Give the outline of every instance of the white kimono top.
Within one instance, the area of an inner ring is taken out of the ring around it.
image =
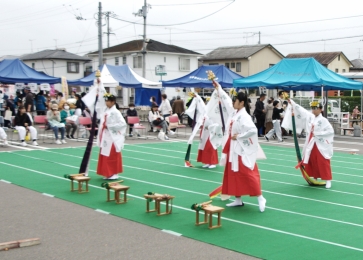
[[[201,141],[200,141],[198,149],[200,150],[204,150],[207,140],[209,139],[214,149],[216,149],[221,145],[222,145],[223,136],[222,127],[216,123],[215,123],[207,116],[205,116],[203,120],[202,130]]]
[[[255,165],[259,149],[257,128],[253,122],[250,115],[246,111],[244,107],[237,112],[237,110],[234,111],[228,121],[225,134],[223,143],[223,147],[225,146],[228,140],[229,136],[229,132],[231,132],[231,136],[237,134],[237,140],[231,140],[230,145],[229,160],[232,164],[232,170],[236,172],[239,170],[238,163],[238,156],[241,156],[242,162],[245,166],[252,170],[253,170]],[[221,162],[225,165],[226,154],[222,154],[222,157]],[[231,130],[230,126],[233,121],[232,128]],[[223,158],[225,162],[222,162]]]
[[[110,108],[106,107],[100,116],[100,121],[98,134],[97,139],[97,144],[101,149],[100,153],[105,156],[109,156],[111,149],[113,143],[117,152],[120,152],[123,148],[124,144],[127,125],[120,111],[116,109],[115,105]],[[106,119],[106,123],[107,129],[103,129],[103,126]]]
[[[282,126],[286,129],[292,130],[291,112],[291,105],[294,113],[295,117],[295,121],[298,121],[297,124],[304,125],[304,128],[307,134],[305,143],[303,149],[303,161],[306,165],[309,160],[311,152],[315,143],[319,151],[325,159],[330,159],[333,154],[333,148],[334,130],[328,120],[320,114],[319,116],[316,116],[291,100],[291,103],[288,108]],[[313,132],[314,135],[309,142],[310,133]]]
[[[195,95],[195,96],[192,101],[185,113],[191,118],[194,120],[194,115],[196,115],[196,120],[194,128],[192,133],[188,141],[188,144],[192,144],[193,142],[194,137],[198,131],[200,127],[203,123],[204,118],[205,114],[205,107],[206,107],[203,100],[201,98],[196,92]]]

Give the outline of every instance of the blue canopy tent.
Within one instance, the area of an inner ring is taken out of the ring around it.
[[[245,78],[233,80],[234,87],[252,88],[256,88],[263,86],[269,89],[275,89],[277,88],[286,90],[317,91],[322,90],[322,86],[326,90],[362,90],[362,82],[354,81],[338,74],[328,69],[322,65],[313,58],[298,58],[294,59],[284,59],[272,67],[254,75]]]
[[[202,65],[202,66],[190,73],[182,77],[172,80],[166,81],[162,81],[163,87],[184,87],[207,88],[211,88],[213,87],[210,80],[208,79],[206,71],[210,70],[214,73],[217,78],[216,81],[218,81],[220,85],[224,88],[229,88],[233,87],[233,80],[244,78],[242,76],[232,71],[223,65]]]
[[[150,97],[155,96],[159,104],[161,101],[161,93],[160,95],[161,83],[159,82],[153,82],[146,79],[140,76],[135,72],[127,65],[115,66],[104,64],[101,69],[101,77],[106,88],[107,87],[113,87],[120,86],[124,88],[135,88],[135,106],[150,105]],[[74,80],[69,80],[68,83],[70,85],[74,85],[89,86],[93,85],[95,77],[95,73],[93,73],[82,79]]]
[[[0,82],[5,84],[26,83],[35,83],[40,84],[45,83],[54,84],[61,83],[61,78],[52,77],[45,74],[37,71],[31,68],[18,59],[5,59],[0,62]]]

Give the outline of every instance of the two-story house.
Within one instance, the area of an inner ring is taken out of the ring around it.
[[[24,55],[19,58],[30,67],[38,71],[44,72],[48,75],[56,77],[61,77],[63,76],[70,80],[77,79],[84,77],[85,63],[91,61],[91,59],[87,57],[81,56],[68,52],[64,49],[58,49],[54,50],[45,50],[38,52]],[[60,84],[56,84],[56,89],[61,90]]]
[[[284,56],[270,44],[260,44],[256,45],[250,45],[234,46],[220,47],[210,52],[202,57],[203,63],[205,65],[224,65],[230,69],[241,75],[245,77],[255,74],[269,68],[277,63],[282,60]]]
[[[198,58],[202,56],[202,54],[174,45],[166,44],[152,39],[148,39],[146,46],[145,63],[146,65],[144,78],[152,81],[169,80],[181,77],[198,68]],[[103,57],[104,63],[112,65],[121,65],[126,64],[142,77],[143,71],[143,57],[142,52],[143,44],[143,40],[134,40],[103,49]],[[88,57],[92,59],[92,62],[87,64],[87,70],[95,70],[98,66],[98,52],[93,52],[88,54]],[[155,74],[156,67],[161,65],[164,66],[167,75],[161,76]],[[165,89],[168,96],[173,95],[171,89]]]

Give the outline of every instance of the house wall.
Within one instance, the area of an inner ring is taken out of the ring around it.
[[[340,73],[344,73],[349,72],[350,64],[344,57],[344,55],[339,55],[332,61],[332,62],[328,64],[327,68],[335,72]],[[339,61],[339,56],[340,56],[340,60]],[[338,71],[335,70],[338,69]],[[344,70],[346,71],[343,71]]]
[[[84,69],[85,71],[84,61],[61,60],[60,60],[27,60],[22,62],[26,63],[25,64],[32,68],[32,64],[34,63],[34,68],[35,70],[43,72],[50,76],[58,77],[62,77],[63,76],[67,78],[65,79],[72,80],[82,78],[84,77]],[[79,72],[77,73],[71,73],[67,72],[67,62],[78,62],[79,64]],[[61,84],[55,84],[55,88],[59,91],[61,90]]]
[[[250,57],[250,59],[246,59],[224,60],[206,60],[202,63],[205,65],[213,64],[224,65],[228,62],[229,64],[234,63],[241,62],[241,72],[237,72],[235,68],[229,68],[233,71],[245,77],[255,74],[269,68],[271,64],[275,64],[282,60],[282,57],[275,52],[269,48],[264,48]]]

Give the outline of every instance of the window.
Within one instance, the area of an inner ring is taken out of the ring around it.
[[[107,58],[103,58],[103,64],[107,64]]]
[[[235,63],[233,62],[232,61],[230,69],[231,68],[235,68]]]
[[[133,68],[142,68],[142,56],[135,56],[137,57],[133,57]]]
[[[35,69],[35,63],[32,63],[32,68]]]
[[[229,63],[225,63],[225,67],[229,68],[229,66],[230,68]]]
[[[164,63],[166,63],[166,57],[164,57]]]
[[[269,64],[269,68],[273,67],[275,64]]]
[[[79,73],[79,62],[67,62],[67,72],[70,73]]]
[[[122,63],[125,64],[126,64],[126,56],[123,56],[122,59]]]
[[[236,72],[241,72],[241,62],[237,62],[236,65]]]
[[[179,58],[179,70],[182,71],[190,71],[190,59],[183,58]]]
[[[119,64],[119,57],[115,57],[115,65],[118,66]]]
[[[339,69],[337,67],[335,70],[336,73],[339,73]]]
[[[338,57],[338,61],[340,61],[340,54]]]
[[[209,65],[219,65],[219,63],[209,63]]]
[[[342,72],[345,73],[346,71],[346,69],[342,69]]]

